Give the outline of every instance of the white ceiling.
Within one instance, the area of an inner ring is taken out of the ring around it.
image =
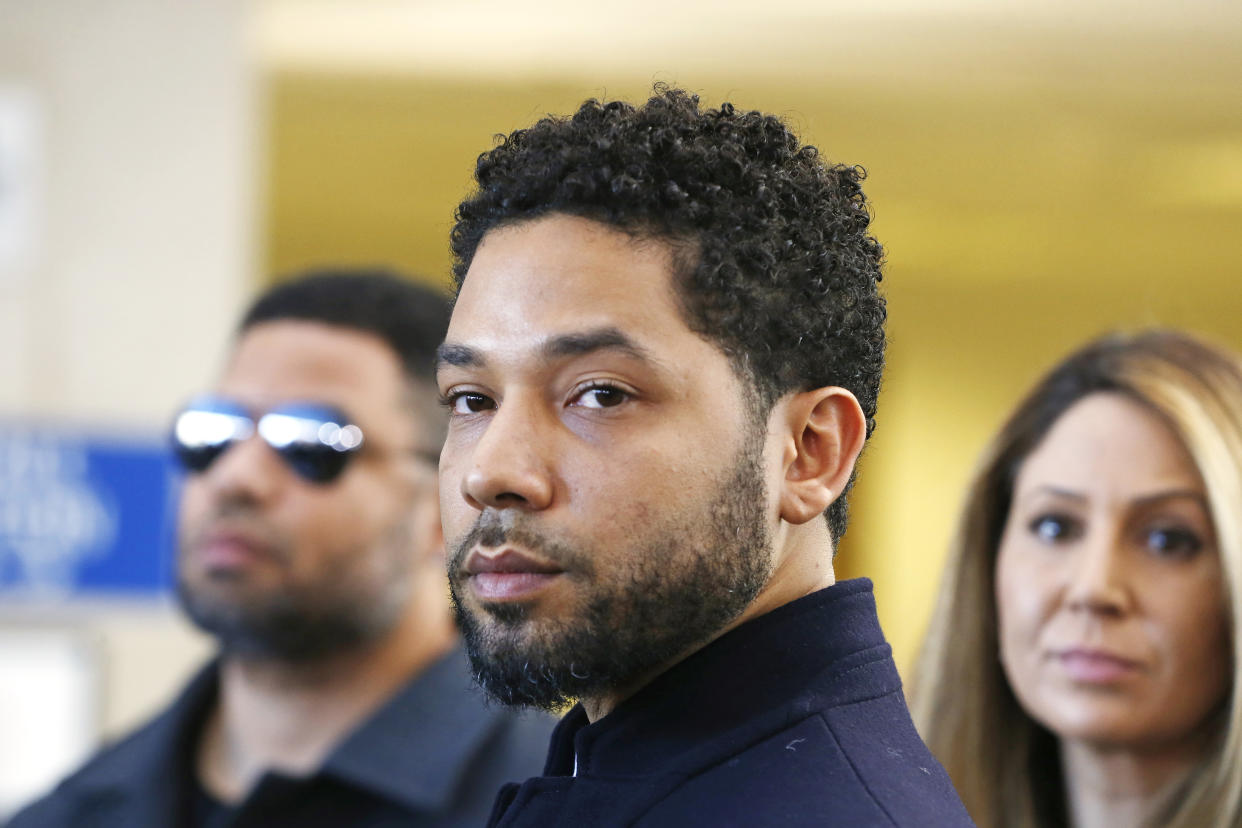
[[[1178,48],[1190,62],[1228,60],[1242,49],[1242,4],[1231,0],[1188,0],[1178,3],[1143,0],[1045,0],[1041,2],[1004,2],[1000,0],[877,0],[850,4],[804,0],[720,0],[676,3],[669,0],[629,0],[624,4],[569,0],[261,0],[254,6],[253,48],[267,67],[369,71],[414,71],[474,76],[557,76],[569,72],[618,71],[692,73],[742,67],[750,74],[786,75],[790,73],[846,69],[882,74],[920,74],[928,62],[948,55],[979,54],[991,65],[1029,65],[1032,59],[1044,62],[1039,71],[1055,71],[1064,49],[1100,51],[1102,59],[1114,59],[1118,53],[1149,56],[1153,43]]]

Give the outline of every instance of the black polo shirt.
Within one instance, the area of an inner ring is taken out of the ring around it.
[[[386,827],[479,826],[485,821],[497,789],[506,781],[524,778],[537,769],[545,753],[552,720],[534,714],[520,715],[486,704],[471,681],[465,656],[459,649],[427,668],[338,746],[315,774],[300,779],[275,773],[264,775],[242,804],[215,812],[210,828],[312,828],[332,826]],[[196,676],[168,710],[131,736],[100,753],[46,797],[18,814],[8,828],[190,828],[194,816],[213,813],[192,775],[194,744],[218,693],[218,665],[211,664]]]
[[[668,670],[599,721],[590,724],[578,705],[556,727],[543,776],[507,787],[499,794],[490,824],[502,828],[561,826],[665,826],[669,828],[753,826],[968,826],[972,824],[948,778],[916,733],[903,698],[900,680],[878,624],[870,581],[858,578],[821,590],[737,627]]]

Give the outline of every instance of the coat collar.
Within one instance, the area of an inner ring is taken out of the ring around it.
[[[900,680],[891,661],[891,650],[880,631],[870,580],[863,578],[841,582],[780,607],[735,628],[666,671],[599,721],[589,724],[580,705],[571,710],[555,730],[545,774],[551,776],[573,775],[576,756],[578,775],[633,774],[694,763],[696,754],[710,752],[720,735],[746,728],[766,729],[772,719],[791,719],[809,710],[842,704],[900,689]],[[880,661],[881,687],[873,669],[865,680],[850,671]]]

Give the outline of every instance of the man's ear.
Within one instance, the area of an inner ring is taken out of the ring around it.
[[[784,471],[780,501],[780,518],[792,524],[803,524],[824,512],[846,487],[866,437],[866,418],[855,396],[848,390],[838,387],[823,387],[794,395],[785,402],[784,411],[788,428],[783,459]]]

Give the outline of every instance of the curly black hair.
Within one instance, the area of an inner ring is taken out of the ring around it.
[[[479,188],[458,206],[451,238],[456,283],[459,290],[480,242],[490,230],[554,212],[596,220],[636,236],[667,240],[678,253],[674,280],[688,327],[718,346],[755,393],[758,413],[765,417],[784,394],[828,386],[846,387],[859,399],[871,434],[884,361],[886,305],[879,292],[883,248],[868,232],[871,214],[860,184],[866,174],[860,167],[824,164],[814,146],[802,145],[782,119],[755,111],[740,112],[727,102],[718,109],[701,109],[698,96],[658,85],[645,105],[587,100],[571,118],[548,117],[499,139],[496,147],[478,157],[475,174]],[[834,538],[842,537],[848,512],[844,493],[825,512]]]

